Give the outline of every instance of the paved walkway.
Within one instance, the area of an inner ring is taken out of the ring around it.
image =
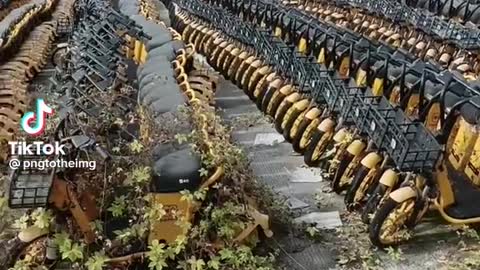
[[[296,237],[276,234],[276,240],[287,254],[280,256],[286,265],[285,269],[319,270],[326,269],[433,269],[448,269],[443,262],[458,249],[459,238],[437,218],[428,219],[417,228],[419,234],[405,246],[401,246],[401,251],[393,250],[389,253],[373,250],[368,240],[366,226],[361,223],[357,214],[345,213],[343,197],[329,191],[329,182],[323,180],[318,169],[305,168],[303,157],[295,153],[289,143],[283,142],[283,138],[242,91],[230,82],[221,78],[216,96],[217,107],[222,110],[221,114],[226,122],[233,125],[248,122],[251,126],[239,124],[234,130],[233,137],[246,151],[251,161],[251,167],[260,180],[287,197],[296,217],[304,218],[313,215],[320,224],[320,241],[312,241],[305,237]],[[273,141],[273,145],[267,145]]]

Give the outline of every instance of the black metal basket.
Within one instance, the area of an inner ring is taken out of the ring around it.
[[[352,110],[357,105],[355,102],[357,97],[362,94],[362,89],[357,87],[346,87],[342,85],[337,88],[339,93],[338,100],[339,113],[339,118],[343,119],[344,123],[354,123],[352,115]]]
[[[12,157],[20,162],[18,169],[13,169],[9,175],[10,182],[9,187],[9,193],[8,204],[10,208],[27,208],[46,207],[55,172],[55,168],[46,168],[42,170],[37,166],[32,166],[34,162],[42,162],[46,160],[46,156],[21,156],[19,157]],[[29,163],[30,167],[26,169],[27,162]]]
[[[328,75],[328,70],[323,69],[323,65],[316,63],[308,63],[309,75],[307,83],[310,88],[310,95],[317,103],[322,104],[326,103],[323,91],[320,89],[323,89],[326,80],[330,78]]]
[[[377,14],[394,22],[406,22],[426,33],[456,44],[459,47],[467,49],[474,49],[479,47],[480,35],[479,29],[469,28],[454,21],[447,21],[439,17],[420,10],[416,10],[401,2],[390,0],[345,0],[335,4],[338,6],[342,6],[349,5],[353,7],[360,8],[372,13]]]
[[[405,124],[396,124],[391,121],[387,125],[391,125],[386,134],[385,139],[388,144],[387,151],[389,155],[399,170],[408,171],[428,171],[434,169],[434,168],[442,153],[442,148],[432,135],[422,124],[417,122]]]
[[[361,92],[360,94],[352,96],[352,109],[349,116],[352,120],[356,127],[359,131],[364,132],[366,127],[365,126],[367,122],[368,112],[372,107],[370,104],[366,103],[364,99],[364,96]]]
[[[291,63],[290,68],[289,66],[291,76],[296,80],[298,87],[299,91],[302,93],[306,93],[310,88],[306,87],[306,85],[309,80],[310,75],[308,71],[308,58],[297,52],[294,52],[294,56],[291,59]]]
[[[384,140],[385,134],[389,126],[387,125],[388,117],[389,115],[393,115],[394,109],[385,97],[381,96],[365,96],[363,100],[364,104],[364,108],[368,106],[368,110],[365,111],[364,117],[361,121],[362,124],[360,129],[362,133],[366,133],[377,147],[382,150],[384,146]]]

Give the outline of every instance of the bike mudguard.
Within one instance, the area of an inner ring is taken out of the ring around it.
[[[27,243],[28,243],[36,239],[41,236],[46,235],[49,233],[48,229],[44,228],[45,229],[42,229],[36,226],[31,226],[27,228],[20,231],[18,235],[18,237],[22,242]]]
[[[417,193],[415,189],[411,187],[402,187],[390,193],[389,197],[393,200],[398,203],[400,203],[407,200],[408,199],[417,197]]]
[[[389,187],[394,187],[397,182],[399,181],[399,177],[397,172],[392,169],[387,169],[381,176],[379,180],[379,183]]]

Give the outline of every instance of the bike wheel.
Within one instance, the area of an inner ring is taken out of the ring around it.
[[[291,143],[293,136],[295,136],[298,131],[299,125],[303,119],[309,111],[308,108],[311,103],[309,99],[304,98],[299,101],[295,103],[293,107],[287,114],[282,124],[283,134],[286,140]]]
[[[408,224],[412,217],[416,201],[416,198],[409,198],[400,202],[397,202],[391,198],[388,198],[382,206],[378,209],[373,218],[369,227],[369,237],[372,243],[376,246],[382,248],[394,245],[397,245],[408,239]]]
[[[66,61],[68,61],[68,48],[66,47],[61,47],[55,49],[51,56],[51,63],[52,63],[54,67],[60,67],[62,70],[66,68]]]
[[[186,24],[185,28],[184,28],[182,36],[183,40],[189,40],[190,37],[195,28],[196,24],[194,23],[189,23],[187,24]]]
[[[280,79],[278,79],[268,86],[267,90],[265,91],[264,96],[262,99],[257,99],[257,107],[260,106],[260,108],[259,108],[263,113],[267,114],[267,110],[269,105],[271,101],[274,98],[276,91],[277,93],[282,86],[284,82]]]
[[[195,44],[196,40],[200,38],[202,29],[206,28],[205,27],[205,26],[200,25],[196,27],[195,28],[189,37],[189,40],[188,38],[187,43]]]
[[[220,34],[218,32],[211,30],[212,31],[208,31],[207,34],[203,40],[200,44],[200,48],[199,52],[205,55],[206,56],[210,56],[213,50],[218,44],[217,45],[213,45],[214,43],[217,39]],[[208,59],[210,57],[207,57],[207,61]]]
[[[222,64],[222,68],[224,78],[230,80],[230,68],[233,63],[238,56],[240,50],[238,47],[234,47],[226,56],[224,61]]]
[[[193,43],[195,48],[197,52],[202,53],[201,50],[202,39],[203,41],[208,32],[208,28],[205,27],[197,37]]]
[[[276,118],[275,117],[280,105],[286,97],[285,93],[284,95],[280,90],[274,92],[269,102],[268,103],[266,111],[266,114],[272,117],[272,118]]]
[[[321,120],[319,117],[312,119],[306,118],[304,117],[299,125],[298,130],[294,137],[292,139],[292,146],[295,152],[303,154],[308,146],[310,142],[314,132],[317,126],[320,124]]]
[[[356,173],[352,181],[352,183],[347,192],[344,199],[346,206],[349,211],[352,211],[365,196],[365,192],[368,188],[367,185],[371,185],[373,181],[374,175],[377,170],[374,168],[370,169],[362,165],[360,169]]]
[[[315,167],[319,165],[321,156],[322,156],[328,146],[329,142],[330,142],[331,134],[316,129],[313,135],[310,143],[304,155],[304,161],[307,165],[311,167]]]
[[[226,48],[221,52],[217,61],[218,71],[226,78],[228,75],[228,68],[225,68],[225,62],[227,62],[230,57],[231,59],[233,49],[235,48],[233,44],[228,44]]]
[[[208,55],[207,60],[208,64],[215,69],[219,68],[217,67],[216,66],[216,62],[217,58],[220,53],[222,49],[220,45],[225,44],[227,43],[222,39],[220,38],[216,38],[212,43],[212,47],[210,49],[209,47],[210,52]]]
[[[241,51],[236,54],[232,55],[234,56],[232,63],[229,67],[227,74],[227,78],[233,83],[236,84],[235,78],[239,68],[240,68],[241,63],[244,61],[247,56],[247,53],[243,51]],[[236,50],[235,53],[237,53]]]
[[[382,203],[381,202],[386,200],[386,195],[387,197],[390,193],[391,188],[379,183],[372,194],[367,201],[362,212],[361,218],[362,220],[365,224],[369,224],[372,216],[376,211],[378,206]]]
[[[305,116],[306,112],[305,110],[294,110],[286,122],[283,131],[283,135],[286,141],[292,144],[293,138],[298,132],[298,128],[300,123],[301,123]]]
[[[2,252],[5,256],[3,257],[4,261],[0,263],[0,267],[4,266],[8,269],[14,266],[17,261],[24,260],[28,256],[28,260],[30,264],[31,269],[35,269],[37,267],[45,265],[46,266],[53,267],[56,262],[52,262],[46,265],[45,264],[46,260],[47,244],[47,236],[42,236],[30,242],[23,242],[17,237],[7,242],[6,246]]]
[[[265,65],[256,69],[252,75],[252,77],[249,82],[246,90],[247,94],[252,101],[255,101],[256,96],[255,95],[255,91],[258,85],[260,85],[261,86],[263,81],[265,81],[269,74],[270,68],[270,67]]]
[[[332,187],[333,191],[339,194],[347,188],[346,182],[347,178],[350,178],[350,172],[356,171],[355,170],[360,161],[359,161],[357,156],[357,160],[355,160],[355,156],[347,152],[343,158],[338,166],[338,168],[332,181]]]
[[[264,76],[263,77],[258,83],[253,92],[253,99],[258,109],[261,109],[261,103],[264,97],[267,90],[268,90],[269,86],[273,81],[275,79],[276,73],[273,72]]]
[[[241,88],[244,92],[245,94],[249,95],[248,90],[249,92],[248,85],[249,85],[254,73],[254,72],[258,70],[262,63],[262,61],[260,60],[256,60],[250,64],[241,80]]]
[[[329,176],[328,180],[332,180],[334,177],[339,165],[340,165],[341,161],[346,154],[346,143],[340,143],[340,145],[336,150],[335,154],[329,163],[326,168],[327,173],[328,171],[328,176]]]
[[[217,60],[216,65],[218,68],[218,70],[225,78],[227,74],[227,70],[223,69],[225,61],[231,54],[232,49],[233,51],[234,45],[229,43],[227,45],[220,53]]]
[[[277,132],[283,134],[283,125],[284,121],[283,121],[288,112],[294,107],[294,103],[289,101],[287,96],[287,98],[283,100],[276,111],[274,120],[275,125],[274,125]]]
[[[236,85],[240,88],[242,88],[242,80],[247,70],[254,61],[255,61],[256,57],[252,56],[251,56],[243,60],[242,60],[238,69],[235,75],[235,81]]]

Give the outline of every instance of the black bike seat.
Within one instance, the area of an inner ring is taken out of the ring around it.
[[[425,82],[424,91],[425,95],[429,96],[433,96],[444,88],[444,86],[443,85],[439,83],[435,83],[429,80]]]
[[[183,190],[187,190],[194,191],[199,188],[201,181],[200,170],[202,167],[200,157],[193,153],[192,153],[191,149],[185,149],[168,154],[155,162],[153,166],[152,191],[156,193],[168,193],[179,192]]]
[[[462,106],[460,110],[463,117],[467,122],[473,125],[476,125],[480,123],[480,96],[479,96],[472,98],[469,102],[463,105]]]
[[[422,79],[413,74],[407,73],[405,76],[404,80],[405,84],[406,87],[409,88],[413,87],[413,86]]]
[[[161,29],[158,34],[159,35],[154,36],[151,40],[147,41],[146,48],[147,51],[149,51],[155,48],[159,47],[172,40],[172,36],[170,32],[167,29],[160,26],[159,25],[159,29]]]
[[[167,93],[149,105],[149,107],[154,113],[154,117],[157,117],[159,115],[169,112],[176,112],[178,109],[178,107],[186,102],[186,98],[178,91],[179,92],[171,92]]]
[[[394,66],[393,67],[389,66],[387,70],[388,78],[390,80],[394,80],[398,78],[402,73],[403,72],[403,68],[402,67],[398,67]]]

